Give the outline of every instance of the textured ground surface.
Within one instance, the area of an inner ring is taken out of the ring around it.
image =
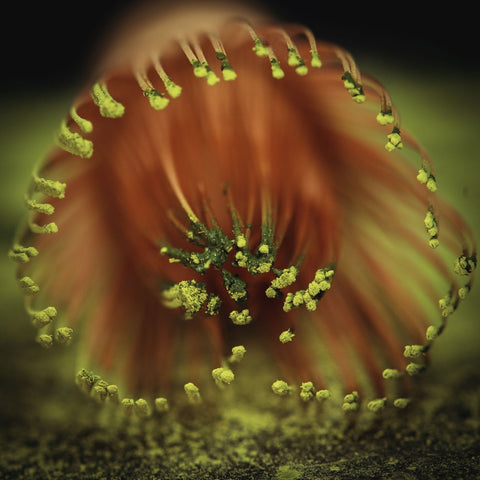
[[[44,352],[36,346],[13,279],[13,268],[2,259],[0,266],[0,312],[0,479],[209,479],[280,479],[480,479],[480,407],[479,300],[478,289],[455,316],[434,352],[432,368],[422,382],[425,398],[398,416],[385,414],[370,426],[330,425],[314,411],[292,413],[281,407],[265,409],[250,406],[245,398],[223,412],[207,407],[196,413],[184,411],[155,422],[122,424],[99,412],[97,405],[86,401],[71,381],[68,351]],[[390,86],[405,120],[419,136],[439,163],[438,176],[452,187],[444,191],[464,211],[478,233],[478,205],[480,201],[480,190],[473,146],[477,140],[477,111],[461,81],[445,79],[441,85],[428,79],[412,82],[413,75],[402,82],[393,74],[384,73],[380,80]],[[22,208],[22,196],[32,164],[48,145],[59,114],[69,103],[37,99],[26,108],[4,101],[1,134],[2,155],[1,216],[1,250],[6,252],[13,233],[13,228]],[[407,101],[412,96],[418,100],[412,104]]]

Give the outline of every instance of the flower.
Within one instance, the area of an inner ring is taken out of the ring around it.
[[[261,349],[267,353],[273,377],[267,386],[252,374],[252,383],[282,397],[296,394],[300,401],[336,402],[345,412],[367,408],[375,413],[388,405],[406,407],[410,393],[409,378],[425,370],[427,351],[471,287],[477,258],[472,234],[457,213],[438,197],[433,165],[426,151],[403,129],[388,93],[373,79],[362,76],[350,55],[340,47],[318,41],[305,26],[278,25],[255,13],[240,17],[228,8],[219,7],[171,13],[139,20],[120,31],[97,71],[97,79],[79,95],[58,131],[57,145],[33,176],[26,203],[31,214],[9,254],[19,265],[18,281],[27,297],[27,308],[43,347],[77,342],[85,365],[76,375],[79,387],[99,401],[116,403],[141,417],[168,410],[169,399],[183,398],[193,404],[235,383],[238,364],[248,363],[250,350]]]

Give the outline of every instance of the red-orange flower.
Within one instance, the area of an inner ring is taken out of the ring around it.
[[[198,401],[204,392],[233,382],[238,361],[248,362],[249,345],[260,345],[272,359],[272,379],[265,387],[280,395],[293,393],[296,385],[303,400],[330,398],[351,411],[363,404],[376,411],[389,402],[401,407],[407,403],[409,377],[423,370],[429,347],[470,287],[476,259],[472,235],[457,213],[437,197],[433,167],[426,152],[401,127],[388,93],[373,79],[362,77],[350,55],[339,47],[317,41],[309,30],[299,25],[277,25],[253,14],[246,20],[220,8],[150,17],[121,32],[100,66],[98,77],[77,99],[59,131],[58,144],[33,178],[27,201],[32,212],[27,231],[12,248],[10,256],[21,263],[18,279],[29,299],[28,310],[44,347],[76,337],[84,347],[82,358],[86,363],[76,378],[81,387],[99,399],[117,400],[119,384],[124,406],[145,413],[154,398],[159,411],[166,408],[166,398],[184,388],[190,401]],[[402,148],[412,150],[415,166],[402,155]]]

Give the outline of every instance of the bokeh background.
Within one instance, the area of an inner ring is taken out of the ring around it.
[[[86,427],[91,411],[76,399],[74,389],[64,383],[62,369],[55,367],[64,357],[45,354],[34,343],[34,333],[23,310],[22,299],[15,282],[14,267],[5,258],[17,224],[24,212],[23,199],[33,165],[43,156],[52,142],[55,130],[78,88],[84,84],[90,62],[97,56],[106,27],[135,1],[86,2],[57,5],[38,1],[26,7],[19,2],[9,5],[1,14],[10,28],[2,28],[2,72],[0,80],[0,252],[0,442],[0,478],[181,478],[179,465],[174,477],[167,477],[161,460],[148,450],[151,462],[146,462],[139,452],[133,463],[126,451],[145,452],[138,437],[131,445],[125,438],[117,456],[104,430]],[[313,30],[318,38],[340,44],[352,53],[361,71],[371,74],[387,87],[401,114],[402,122],[426,147],[435,163],[440,192],[461,211],[480,239],[480,175],[479,156],[480,68],[473,15],[469,9],[432,7],[419,12],[419,4],[397,3],[367,8],[358,3],[320,6],[304,1],[284,3],[263,1],[251,3],[270,10],[281,19],[305,24]],[[439,412],[457,408],[451,416],[459,421],[450,425],[451,433],[447,440],[435,437],[437,430],[428,430],[426,435],[439,449],[428,450],[424,440],[416,445],[422,456],[407,475],[406,457],[374,444],[374,435],[363,440],[362,447],[335,444],[336,457],[318,456],[329,462],[308,463],[304,458],[295,463],[296,449],[284,438],[282,454],[290,459],[288,465],[272,463],[259,470],[228,457],[233,466],[227,469],[222,461],[201,464],[209,473],[197,478],[315,478],[319,471],[323,478],[411,478],[421,471],[425,478],[441,478],[446,457],[453,467],[448,478],[480,478],[480,452],[470,440],[480,438],[480,386],[474,372],[480,368],[480,289],[475,288],[470,297],[454,316],[446,332],[435,345],[430,381],[439,396]],[[374,458],[381,470],[363,470],[358,455],[372,462],[372,448],[384,456],[384,461]],[[461,397],[460,387],[469,391],[468,401]],[[263,465],[261,460],[250,457],[252,465]],[[129,457],[129,468],[121,465]],[[431,454],[430,463],[421,462]],[[437,387],[445,379],[445,388]]]

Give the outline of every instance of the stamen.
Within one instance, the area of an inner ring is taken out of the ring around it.
[[[28,223],[30,229],[32,233],[39,234],[47,234],[56,233],[58,232],[58,228],[56,224],[57,223],[51,222],[45,225],[39,225],[34,222],[29,221],[31,222]]]
[[[155,69],[157,73],[163,82],[166,90],[169,95],[173,98],[178,98],[180,95],[183,88],[177,85],[176,85],[166,73],[161,64],[159,60],[156,56],[152,56],[152,62]]]
[[[281,380],[278,380],[273,383],[271,388],[272,388],[273,393],[274,393],[279,396],[286,396],[290,394],[292,390],[292,389],[285,381]]]
[[[249,313],[249,309],[245,309],[240,312],[235,310],[231,312],[230,311],[229,317],[235,325],[246,325],[252,322],[252,318]]]
[[[223,77],[225,81],[232,81],[236,79],[237,75],[233,68],[228,60],[226,52],[224,47],[220,39],[215,35],[210,33],[209,37],[216,54],[216,58],[221,62],[221,69]]]
[[[315,396],[316,400],[320,403],[322,403],[331,398],[332,395],[330,391],[325,389],[317,391]]]
[[[226,386],[230,385],[233,381],[235,377],[234,373],[228,368],[224,367],[220,367],[212,370],[212,376],[215,382],[220,388],[224,388]]]
[[[199,390],[197,386],[190,382],[184,385],[184,389],[188,399],[190,403],[194,404],[198,404],[202,402],[201,396]]]
[[[155,89],[145,73],[137,71],[135,75],[137,82],[142,90],[144,95],[149,101],[151,106],[156,110],[163,110],[169,104],[169,99]]]
[[[232,348],[232,354],[229,359],[229,363],[237,363],[241,361],[244,357],[246,350],[244,346],[240,345],[241,346],[236,346]]]
[[[359,407],[359,402],[358,404],[359,396],[357,391],[353,391],[351,394],[347,394],[344,398],[344,402],[342,407],[345,412],[354,412],[358,411]]]
[[[154,400],[155,410],[160,413],[164,413],[169,410],[169,406],[168,401],[165,397],[159,397]]]
[[[311,400],[315,397],[315,391],[314,384],[311,382],[305,382],[301,384],[300,389],[300,394],[299,394],[302,401],[307,402]]]
[[[297,74],[303,76],[308,73],[308,69],[305,64],[304,60],[302,59],[298,50],[291,38],[288,34],[284,29],[279,29],[279,30],[285,41],[287,45],[288,58],[287,62],[289,66],[294,67]]]
[[[78,133],[72,133],[69,129],[64,119],[61,123],[60,129],[57,136],[57,142],[60,147],[66,151],[75,155],[77,155],[83,158],[90,158],[93,153],[93,143],[90,141],[84,138]]]
[[[25,263],[29,262],[31,258],[37,256],[39,252],[36,248],[32,247],[24,247],[18,244],[14,244],[8,253],[8,257],[12,260],[18,263]]]
[[[100,113],[103,117],[110,118],[119,118],[123,116],[125,108],[122,104],[112,98],[108,91],[106,84],[102,82],[103,83],[95,83],[92,88],[91,93],[92,98],[94,102],[99,108]]]
[[[193,45],[197,55],[199,62],[203,65],[207,72],[206,76],[207,84],[211,86],[217,84],[220,80],[217,75],[213,72],[208,64],[204,54],[198,42],[194,40]]]
[[[367,408],[371,411],[375,413],[382,411],[385,407],[386,403],[386,397],[382,398],[381,398],[370,401],[367,405]]]
[[[46,195],[59,199],[63,199],[65,195],[66,184],[61,182],[47,179],[39,177],[35,172],[32,175],[32,189],[37,192],[40,192]]]
[[[37,294],[40,290],[40,289],[37,283],[31,278],[27,276],[25,276],[19,279],[19,285],[26,295],[33,295]]]
[[[75,122],[80,128],[83,133],[91,133],[93,130],[93,126],[91,122],[90,121],[79,116],[75,108],[75,107],[72,106],[70,110],[70,114],[72,118]]]
[[[28,209],[44,214],[48,215],[52,215],[55,211],[54,207],[50,204],[46,203],[39,203],[35,200],[30,199],[26,198],[26,205]]]
[[[193,68],[194,74],[197,78],[204,78],[208,76],[208,72],[205,66],[199,60],[193,52],[187,42],[183,39],[179,39],[178,42],[179,44]]]
[[[38,329],[42,328],[47,325],[51,324],[57,315],[57,311],[55,307],[50,306],[40,311],[34,311],[28,308],[27,310],[30,315],[32,320],[32,324]]]
[[[150,416],[151,416],[151,408],[149,404],[145,399],[141,398],[140,398],[135,401],[135,405],[134,409],[137,416],[141,418],[146,418]]]
[[[390,152],[396,150],[394,149],[399,149],[403,148],[403,145],[402,140],[400,135],[400,131],[398,127],[394,127],[391,134],[387,135],[388,141],[386,145],[385,144],[385,149]]]
[[[280,342],[284,344],[292,341],[295,335],[290,328],[287,330],[282,332],[279,336],[279,338]]]

